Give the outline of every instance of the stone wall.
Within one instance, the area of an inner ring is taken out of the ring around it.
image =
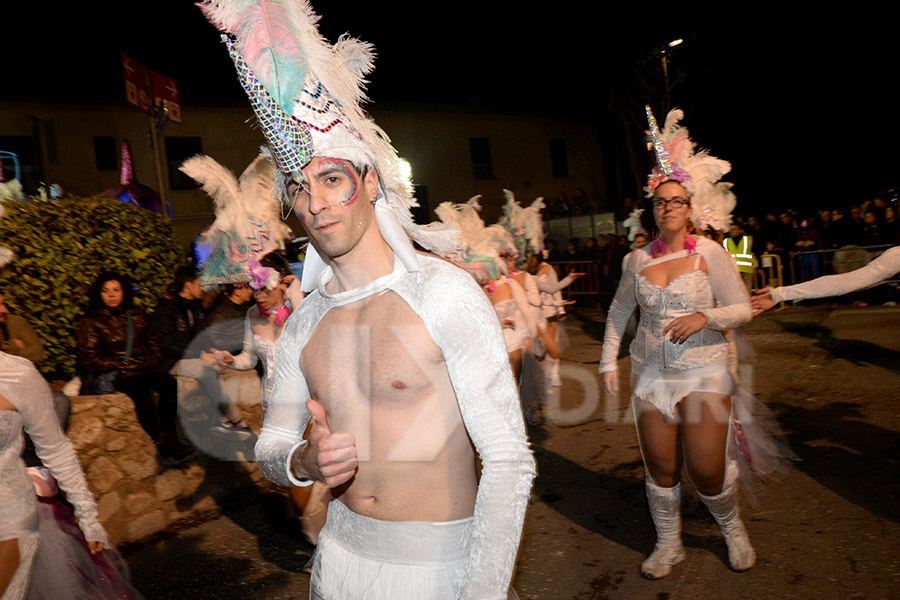
[[[219,420],[219,412],[199,389],[195,380],[179,378],[179,428],[182,439],[191,442],[198,451],[180,463],[164,469],[158,462],[155,444],[138,423],[131,399],[123,394],[75,397],[71,399],[72,407],[68,436],[72,441],[87,477],[88,484],[99,505],[100,518],[114,544],[136,541],[154,534],[183,519],[217,508],[222,499],[242,487],[252,485],[262,479],[252,455],[255,436],[242,440],[211,429]],[[259,403],[259,380],[254,370],[245,373],[226,372],[222,382],[226,393],[237,400],[251,428],[258,433],[261,422]]]

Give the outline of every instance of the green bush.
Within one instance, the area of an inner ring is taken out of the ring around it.
[[[13,313],[26,317],[43,341],[46,357],[39,370],[53,377],[72,377],[76,371],[75,332],[87,306],[87,291],[101,271],[117,271],[128,276],[136,286],[135,303],[151,313],[182,259],[181,245],[171,224],[163,217],[144,209],[116,200],[94,197],[57,200],[9,201],[4,203],[6,214],[0,220],[0,246],[6,246],[14,252],[15,258],[4,268],[0,269],[0,289]]]

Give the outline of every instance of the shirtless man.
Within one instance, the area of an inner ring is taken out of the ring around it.
[[[499,322],[486,296],[467,272],[436,256],[415,251],[410,238],[440,256],[457,251],[456,228],[415,225],[410,213],[413,187],[387,137],[361,110],[362,90],[373,59],[369,45],[345,37],[332,47],[315,30],[317,20],[307,2],[261,3],[248,10],[246,0],[206,0],[200,4],[210,21],[228,35],[227,46],[278,168],[276,191],[299,217],[310,237],[301,284],[307,296],[285,323],[279,342],[273,391],[255,451],[262,473],[277,484],[300,486],[321,480],[332,490],[326,523],[319,536],[310,587],[312,600],[388,599],[393,600],[502,600],[516,595],[509,588],[535,468]],[[270,34],[259,12],[281,20],[279,27],[290,30],[290,42],[260,49],[260,39]],[[303,69],[271,68],[275,64],[303,65]],[[476,470],[476,451],[482,465],[480,479]],[[311,421],[309,439],[302,437]]]
[[[359,598],[362,590],[383,586],[395,598],[506,598],[534,470],[500,328],[489,303],[468,273],[432,256],[411,253],[421,271],[411,272],[382,235],[373,207],[380,187],[375,169],[359,169],[346,160],[316,157],[303,169],[304,185],[288,184],[296,214],[306,227],[314,247],[328,265],[313,291],[288,321],[282,334],[274,392],[256,451],[262,470],[272,480],[295,485],[324,480],[334,494],[313,573],[311,598]],[[395,590],[398,580],[422,586],[407,596]],[[480,485],[475,470],[475,448],[484,464]],[[365,577],[372,562],[381,563],[374,581]],[[311,417],[313,424],[307,444],[299,439]],[[443,563],[443,574],[436,573],[433,564]]]

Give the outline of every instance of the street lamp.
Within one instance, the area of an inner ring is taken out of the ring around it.
[[[668,71],[668,57],[666,53],[666,49],[661,49],[660,52],[664,77],[665,95],[665,106],[664,115],[671,109],[671,104]],[[679,38],[668,42],[667,46],[673,48],[683,43],[683,38]]]

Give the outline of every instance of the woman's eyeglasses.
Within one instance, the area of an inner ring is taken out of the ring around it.
[[[657,210],[663,210],[667,206],[671,206],[674,210],[689,205],[689,199],[682,197],[674,197],[668,200],[658,199],[653,199],[653,207]]]

